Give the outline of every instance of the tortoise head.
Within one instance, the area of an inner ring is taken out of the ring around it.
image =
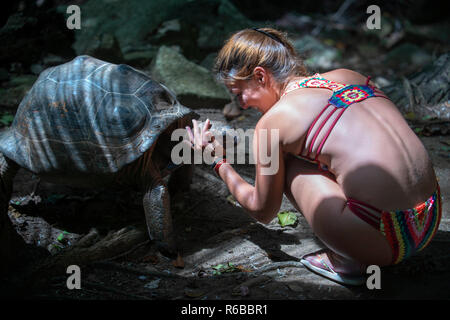
[[[180,105],[174,93],[162,83],[155,82],[151,89],[151,101],[154,108],[158,111],[163,112],[168,110],[179,105]]]

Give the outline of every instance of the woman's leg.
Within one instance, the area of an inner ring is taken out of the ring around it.
[[[304,216],[316,235],[327,247],[333,251],[328,257],[339,272],[349,273],[356,270],[360,264],[367,265],[375,264],[381,266],[391,264],[392,253],[389,245],[383,234],[356,216],[346,205],[347,200],[341,188],[335,181],[333,176],[325,174],[319,171],[316,165],[310,163],[288,155],[285,160],[286,164],[285,194],[296,207]]]

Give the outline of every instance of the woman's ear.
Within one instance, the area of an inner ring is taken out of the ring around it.
[[[254,80],[256,80],[258,84],[265,85],[267,82],[267,73],[265,69],[259,66],[254,68],[253,73]]]

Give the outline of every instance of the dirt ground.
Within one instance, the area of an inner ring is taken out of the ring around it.
[[[20,294],[20,298],[63,300],[71,299],[96,300],[227,300],[231,299],[242,300],[266,299],[283,300],[337,299],[450,299],[450,256],[448,250],[450,242],[450,214],[449,210],[450,188],[450,153],[446,144],[450,142],[448,136],[421,137],[432,158],[439,180],[444,203],[442,222],[434,240],[428,248],[409,260],[396,266],[381,268],[381,290],[370,290],[365,287],[346,287],[320,277],[304,268],[299,261],[302,255],[323,247],[299,212],[284,198],[280,211],[288,210],[296,213],[299,222],[294,226],[281,227],[277,219],[266,225],[253,221],[240,207],[234,205],[228,197],[229,193],[222,181],[217,178],[208,166],[196,165],[191,191],[171,197],[171,204],[175,230],[182,254],[183,265],[175,266],[173,262],[158,253],[152,243],[144,236],[141,242],[119,255],[103,261],[81,266],[81,289],[68,290],[66,283],[69,274],[53,275],[41,289]],[[94,227],[103,238],[110,232],[126,228],[137,228],[145,234],[145,221],[140,194],[127,190],[122,192],[77,190],[41,182],[35,194],[31,197],[37,178],[22,169],[16,177],[9,215],[17,230],[29,244],[58,253],[61,247],[68,247]],[[251,128],[256,122],[259,114],[247,109],[241,117],[228,123],[235,128]],[[220,110],[198,110],[204,121],[207,117],[215,121],[224,121]],[[253,182],[253,167],[249,165],[234,165],[247,181]],[[220,274],[216,273],[219,264],[229,267]]]

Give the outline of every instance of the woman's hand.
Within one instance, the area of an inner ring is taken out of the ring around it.
[[[186,127],[188,133],[188,137],[192,148],[196,151],[204,151],[205,149],[213,155],[214,157],[218,156],[225,157],[225,151],[223,147],[215,138],[211,131],[209,130],[212,126],[208,118],[203,125],[199,124],[196,120],[192,120],[193,125],[193,129]]]

